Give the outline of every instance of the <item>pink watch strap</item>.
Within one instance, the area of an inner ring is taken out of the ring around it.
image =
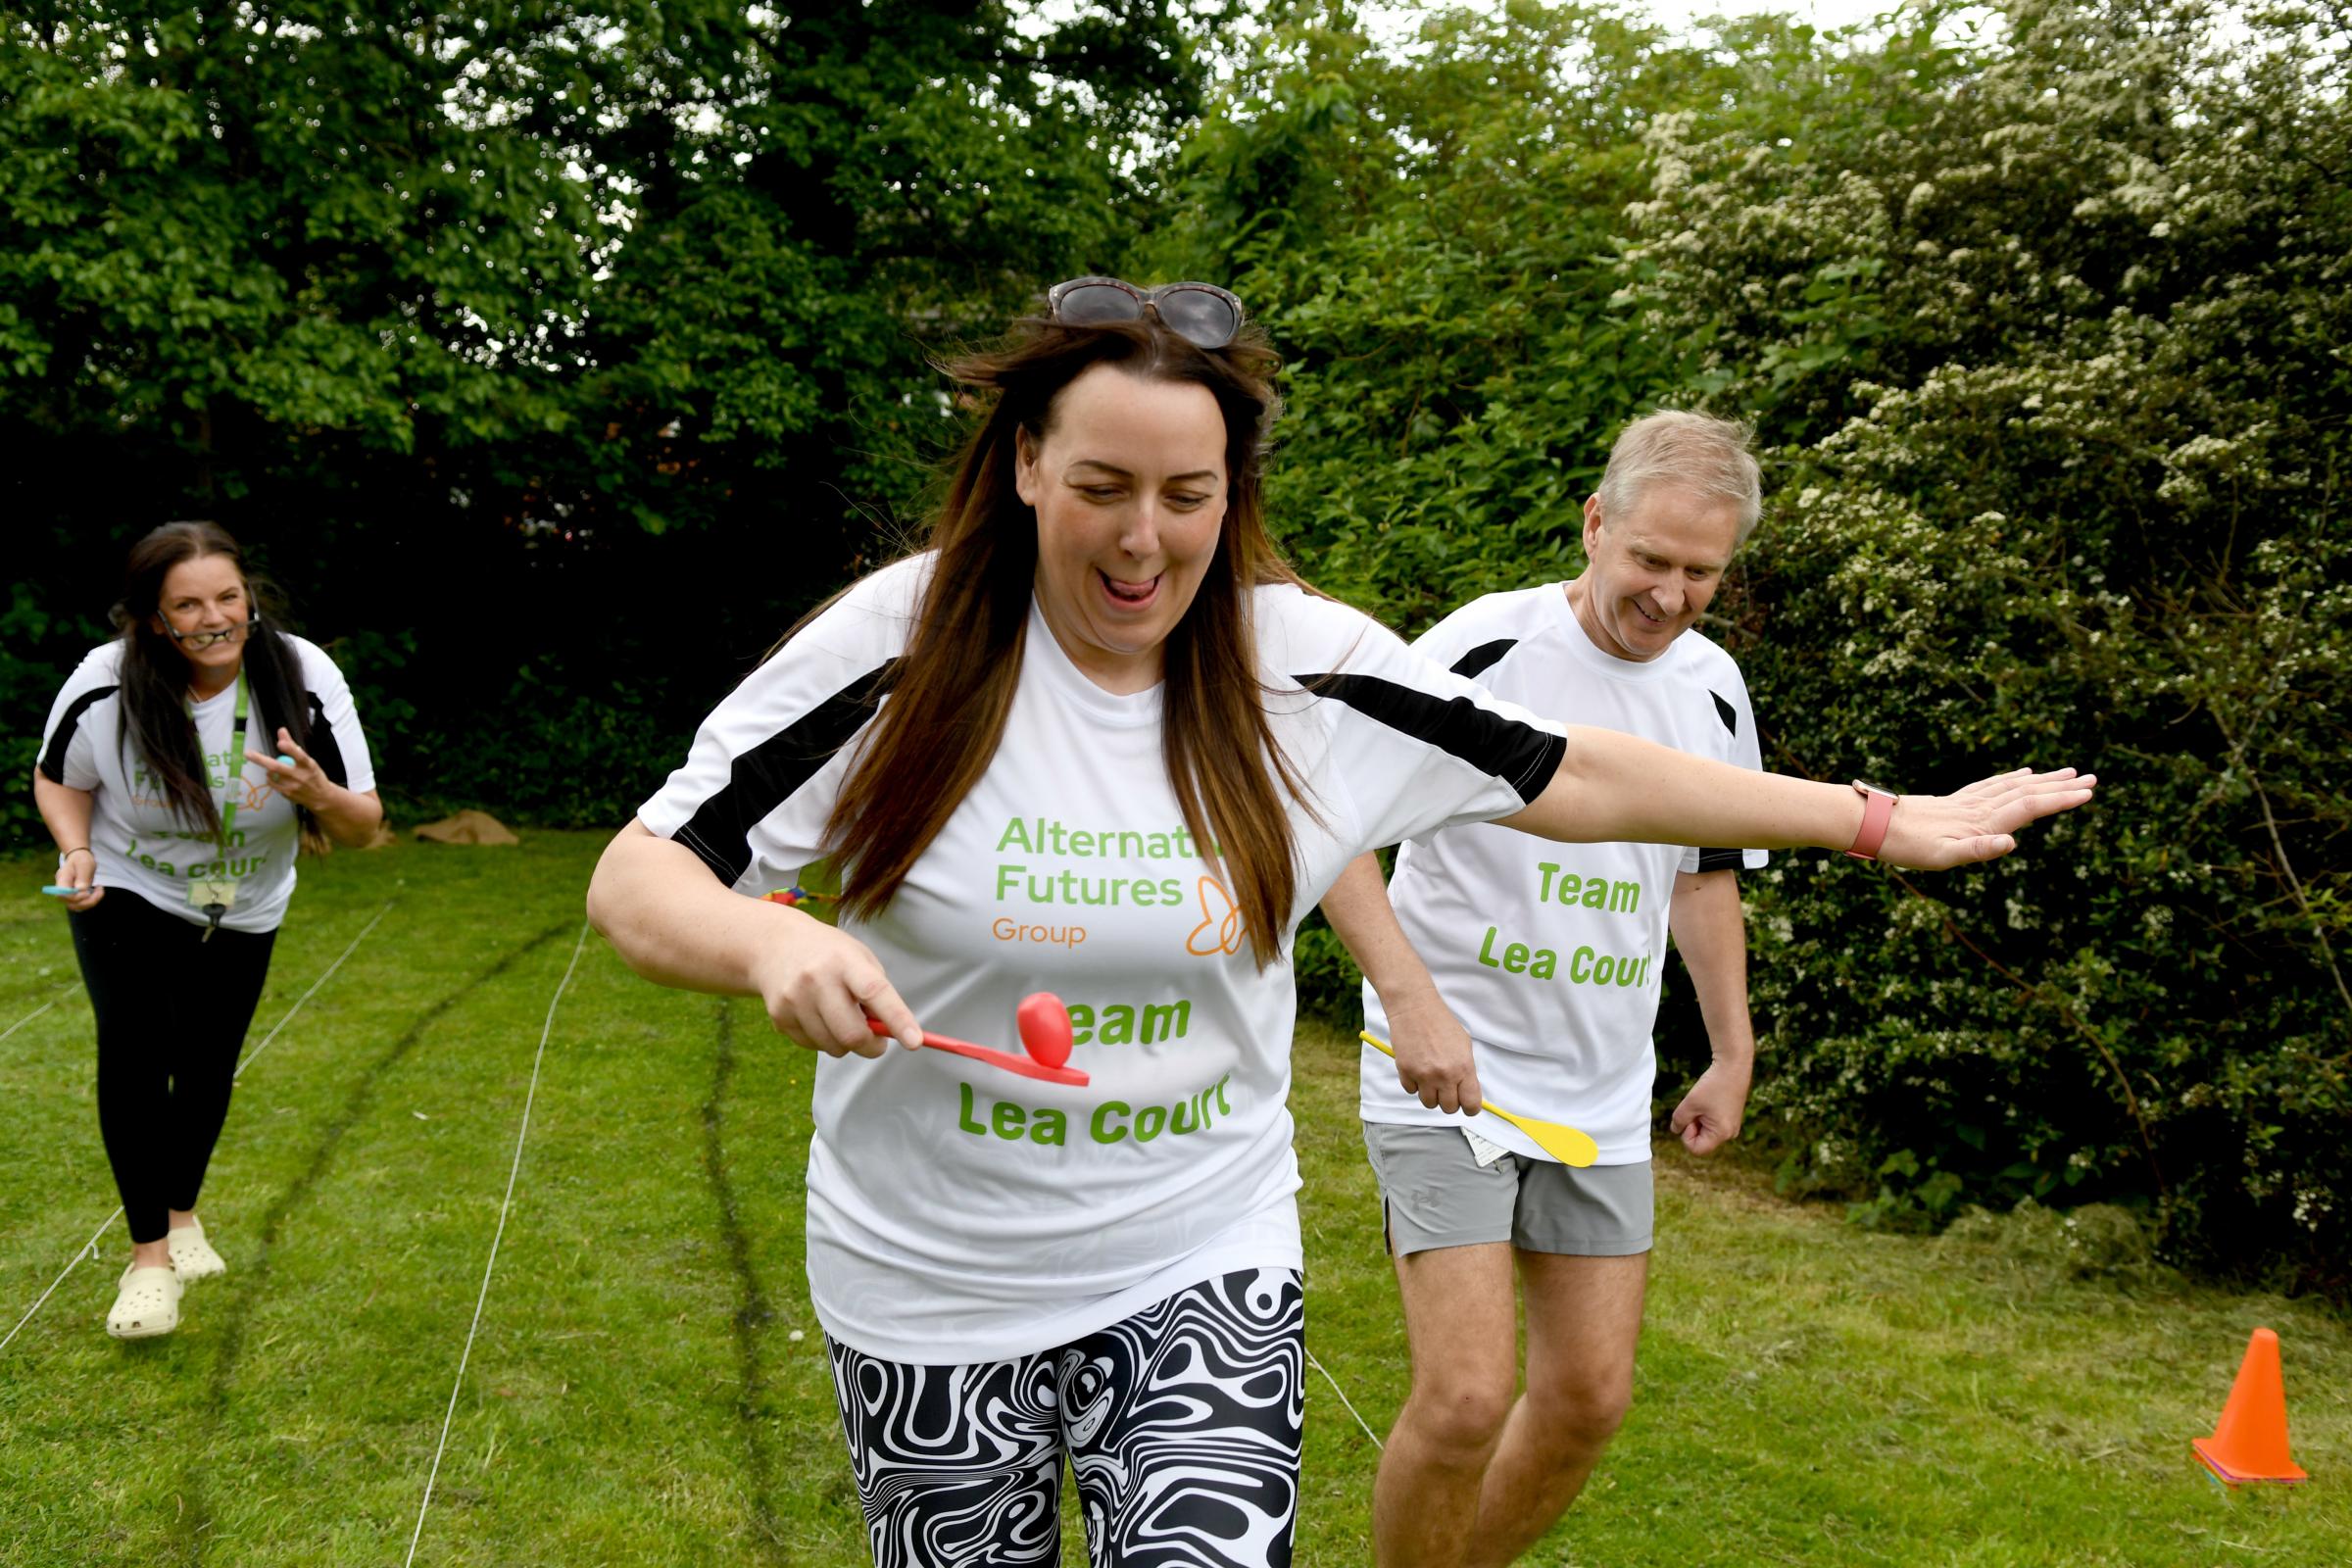
[[[1892,794],[1856,780],[1851,785],[1863,798],[1865,807],[1863,819],[1853,845],[1844,853],[1851,858],[1874,861],[1878,857],[1890,821],[1896,797]]]

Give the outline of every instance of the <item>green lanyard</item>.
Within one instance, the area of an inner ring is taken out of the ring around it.
[[[246,682],[240,670],[237,680],[232,736],[227,756],[226,778],[220,809],[220,854],[225,858],[237,808],[237,799],[242,791],[245,738],[248,714],[248,696]]]
[[[224,789],[220,808],[220,827],[217,848],[220,861],[216,874],[190,880],[190,901],[206,914],[207,926],[202,941],[208,942],[236,896],[236,879],[218,873],[224,872],[242,785],[248,708],[247,685],[240,669],[237,681],[233,728],[226,761]]]

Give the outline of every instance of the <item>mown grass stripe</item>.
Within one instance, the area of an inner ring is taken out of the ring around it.
[[[760,1423],[767,1390],[758,1340],[774,1316],[751,1256],[750,1239],[741,1219],[738,1199],[728,1172],[724,1144],[724,1107],[732,1091],[735,1068],[732,1003],[722,998],[715,1008],[714,1054],[711,1088],[702,1110],[705,1167],[718,1211],[723,1242],[738,1286],[738,1304],[730,1319],[738,1359],[739,1396],[737,1409],[745,1445],[747,1474],[757,1539],[763,1554],[776,1565],[790,1562],[785,1532],[773,1496],[774,1466]]]
[[[250,1268],[243,1272],[243,1288],[230,1298],[222,1320],[220,1347],[210,1379],[209,1417],[217,1428],[229,1400],[231,1380],[241,1357],[252,1311],[269,1277],[275,1246],[289,1216],[321,1181],[346,1136],[370,1110],[381,1078],[415,1050],[430,1027],[473,994],[498,979],[570,926],[567,919],[545,928],[433,1004],[365,1069],[345,1099],[341,1111],[323,1130],[303,1171],[290,1183],[265,1216]],[[210,1508],[201,1466],[210,1444],[191,1445],[183,1478],[190,1561],[199,1560],[210,1534]]]
[[[575,973],[590,928],[583,920],[572,956],[551,999],[534,1059],[506,1190],[471,1321],[453,1383],[443,1425],[405,1563],[413,1563],[440,1469],[456,1406],[487,1299],[517,1179],[544,1054],[561,999]]]

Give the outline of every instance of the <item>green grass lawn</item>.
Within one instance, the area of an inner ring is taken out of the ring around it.
[[[398,1564],[407,1554],[482,1278],[547,1009],[582,931],[579,895],[600,839],[532,833],[520,849],[347,853],[306,869],[252,1038],[258,1043],[379,911],[390,910],[246,1072],[202,1207],[231,1274],[190,1289],[177,1334],[123,1346],[101,1328],[128,1245],[118,1224],[0,1355],[0,1563]],[[1554,1565],[2352,1564],[2352,1326],[2315,1305],[2155,1279],[2087,1283],[1991,1245],[1863,1234],[1823,1208],[1788,1205],[1737,1168],[1668,1158],[1660,1168],[1661,1244],[1634,1413],[1588,1495],[1532,1560]],[[514,1206],[416,1560],[428,1564],[857,1564],[863,1542],[799,1258],[809,1057],[771,1035],[759,1008],[641,984],[591,935],[553,1023]],[[0,1030],[56,1002],[0,1043],[0,1335],[8,1332],[116,1205],[92,1109],[90,1024],[61,912],[30,894],[48,866],[21,861],[0,911]],[[1352,1109],[1355,1051],[1343,1033],[1309,1027],[1298,1043],[1311,1349],[1377,1432],[1407,1387],[1403,1347]],[[2281,1333],[2302,1490],[2224,1494],[2189,1458],[2187,1440],[2209,1430],[2253,1325]],[[1300,1562],[1364,1564],[1374,1445],[1311,1371]]]

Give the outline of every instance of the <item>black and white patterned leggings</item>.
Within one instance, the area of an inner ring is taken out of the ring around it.
[[[829,1340],[838,1401],[877,1568],[1053,1568],[1059,1556],[1059,1485],[1065,1452],[1075,1476],[1094,1568],[1285,1568],[1291,1561],[1300,1464],[1303,1388],[1303,1297],[1296,1271],[1245,1270],[1198,1285],[1070,1345],[1006,1361],[930,1367],[878,1359]]]

